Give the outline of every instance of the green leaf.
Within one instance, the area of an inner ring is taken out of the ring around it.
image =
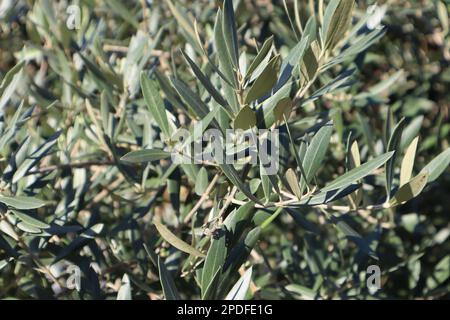
[[[4,108],[14,93],[21,82],[24,74],[23,69],[23,63],[19,63],[6,74],[2,82],[0,89],[0,110],[4,110]]]
[[[110,112],[109,105],[107,99],[107,95],[106,91],[102,91],[100,98],[100,107],[102,123],[103,130],[109,137],[109,126]]]
[[[154,220],[153,222],[156,228],[164,240],[165,240],[173,246],[178,249],[186,253],[199,257],[205,257],[205,255],[185,242],[180,239],[175,235],[166,227],[158,221]]]
[[[225,300],[244,300],[247,292],[249,289],[251,281],[252,271],[252,267],[250,267],[242,276],[236,283],[230,291],[225,298]]]
[[[195,115],[201,119],[207,116],[210,111],[208,107],[199,96],[195,93],[182,81],[178,79],[172,78],[171,80],[173,85],[180,96],[184,100]]]
[[[148,78],[147,77],[144,72],[142,72],[140,78],[142,92],[147,106],[149,111],[161,129],[161,131],[165,134],[166,138],[170,138],[171,131],[167,117],[166,110],[164,103],[157,88],[156,83]]]
[[[5,220],[0,220],[0,231],[4,233],[16,241],[19,241],[19,237],[18,235],[10,223]],[[2,239],[4,238],[0,238],[0,240],[4,240]],[[1,233],[0,232],[0,237],[1,237]]]
[[[31,226],[41,229],[45,229],[50,227],[51,226],[37,219],[32,217],[29,215],[19,211],[15,210],[11,210],[14,215],[24,222]]]
[[[251,200],[259,204],[261,204],[259,200],[249,191],[247,187],[244,183],[239,176],[237,172],[232,165],[224,163],[225,164],[219,164],[219,165],[223,172],[231,182],[236,187]]]
[[[118,291],[117,298],[117,300],[132,300],[131,290],[131,286],[129,277],[127,274],[123,274],[125,275],[122,278],[121,285]]]
[[[236,117],[233,122],[233,125],[234,129],[238,129],[247,130],[255,126],[256,124],[256,115],[254,111],[247,105],[240,110],[240,111]]]
[[[349,171],[343,175],[339,177],[330,183],[320,190],[323,192],[338,189],[345,187],[351,184],[356,181],[361,179],[372,173],[376,169],[378,168],[391,158],[394,152],[388,152],[375,158],[366,163],[365,163],[360,166]]]
[[[33,234],[37,234],[41,233],[41,229],[37,228],[26,223],[22,221],[18,223],[17,226],[19,229],[25,232]]]
[[[233,247],[230,253],[227,257],[224,266],[224,273],[222,278],[222,282],[227,281],[229,275],[238,270],[241,265],[245,262],[249,255],[257,243],[261,234],[261,227],[256,227],[249,231],[245,238],[240,241],[237,245]]]
[[[262,105],[256,109],[257,115],[257,122],[258,128],[269,128],[276,122],[275,113],[274,111],[280,101],[288,97],[293,86],[293,82],[289,82],[289,83],[285,85],[280,89],[276,91],[273,95],[263,101]]]
[[[212,279],[207,286],[202,292],[201,296],[202,300],[213,300],[217,298],[219,283],[220,285],[220,281],[222,274],[222,270],[220,267],[212,277]]]
[[[255,210],[255,206],[253,202],[250,201],[245,204],[241,206],[236,210],[229,214],[223,223],[226,228],[226,230],[230,239],[228,239],[230,246],[238,240],[239,240],[246,227],[249,226],[252,216]]]
[[[277,76],[280,64],[280,56],[276,55],[270,60],[265,68],[259,76],[255,81],[249,90],[245,98],[245,105],[255,100],[268,93],[273,88],[277,81]]]
[[[450,163],[450,148],[448,148],[436,157],[424,167],[421,171],[422,172],[428,172],[428,183],[435,181],[442,173],[446,170]]]
[[[239,66],[238,61],[239,52],[238,54],[238,44],[237,35],[236,24],[233,5],[232,0],[224,0],[223,12],[222,29],[224,38],[230,59],[233,64],[236,70]]]
[[[386,185],[387,197],[390,198],[392,190],[392,182],[394,174],[394,167],[397,154],[400,146],[400,142],[403,130],[405,124],[404,117],[395,127],[389,140],[387,148],[387,152],[394,152],[393,156],[387,161],[385,167],[386,181]]]
[[[222,96],[216,89],[209,79],[205,76],[199,67],[195,64],[183,50],[182,52],[183,56],[190,66],[192,70],[195,75],[214,99],[218,103],[229,111],[229,107],[227,102],[226,101]]]
[[[247,71],[245,78],[246,80],[251,78],[253,74],[253,73],[265,60],[269,61],[273,46],[273,35],[272,35],[264,42],[260,50],[257,54],[255,58],[254,58]]]
[[[449,278],[450,274],[450,255],[446,255],[443,259],[439,261],[435,267],[432,275],[427,278],[426,283],[429,290],[433,290],[437,288],[438,286],[442,284]]]
[[[296,294],[300,296],[301,299],[310,300],[314,300],[317,295],[317,293],[313,290],[309,288],[296,284],[290,284],[285,287],[286,289],[287,290]]]
[[[281,123],[286,119],[287,120],[288,120],[293,108],[293,102],[291,98],[290,97],[286,97],[286,98],[280,100],[277,104],[274,110],[275,119]]]
[[[201,45],[198,39],[198,36],[193,26],[193,22],[188,19],[185,13],[181,10],[182,6],[174,5],[172,1],[166,0],[166,2],[173,16],[176,20],[178,24],[184,32],[183,35],[186,39],[192,46],[196,50],[202,54],[204,50]]]
[[[427,183],[428,178],[428,174],[427,172],[421,173],[399,188],[399,189],[395,194],[389,201],[390,206],[396,206],[404,203],[412,199],[421,193]]]
[[[147,149],[145,150],[139,150],[130,152],[123,156],[122,156],[120,160],[123,161],[133,163],[138,163],[155,161],[168,158],[171,156],[171,153],[162,150],[154,149]]]
[[[424,119],[424,115],[421,115],[416,117],[404,128],[400,145],[400,150],[403,150],[410,145],[413,140],[416,136],[418,136],[420,130]]]
[[[60,135],[62,131],[57,131],[31,153],[31,155],[28,155],[24,162],[20,166],[13,175],[12,182],[16,183],[26,175],[32,167],[34,167],[43,157],[47,155],[52,148],[57,142]]]
[[[307,184],[309,184],[311,180],[319,169],[325,156],[331,137],[333,129],[333,125],[330,121],[329,123],[327,123],[319,129],[312,139],[311,142],[306,151],[303,162],[303,166],[304,172],[306,176],[306,181],[302,176],[301,183],[301,190],[303,191]]]
[[[71,254],[76,251],[79,250],[86,245],[92,242],[102,231],[105,225],[100,223],[94,225],[85,231],[73,240],[70,244],[63,248],[53,260],[53,264],[57,262]]]
[[[125,6],[124,6],[122,2],[117,0],[111,0],[105,3],[112,9],[112,11],[121,17],[135,28],[137,29],[139,28],[139,24],[136,18],[135,14],[131,13],[129,9]]]
[[[216,231],[216,234],[212,238],[211,244],[206,256],[202,272],[201,283],[202,297],[204,297],[207,290],[210,285],[214,279],[216,274],[222,267],[225,261],[226,256],[227,252],[226,241],[226,232],[224,229],[220,229]]]
[[[411,178],[414,164],[417,147],[419,137],[416,137],[411,143],[408,147],[405,153],[403,160],[402,160],[400,176],[400,187],[407,183]]]
[[[326,50],[333,47],[338,41],[342,39],[348,28],[351,22],[352,12],[355,2],[354,0],[332,0],[326,9],[324,17],[323,35],[325,35],[325,39],[324,48]]]
[[[181,300],[181,298],[176,287],[172,277],[166,267],[164,263],[162,262],[160,257],[158,255],[158,266],[160,282],[162,287],[163,293],[166,300]]]
[[[270,179],[262,162],[260,162],[259,167],[260,176],[261,180],[262,187],[264,194],[266,204],[268,202],[269,202],[271,194],[271,184]]]
[[[295,72],[300,70],[300,68],[296,68],[302,63],[304,55],[309,44],[309,36],[305,35],[291,50],[287,56],[283,61],[281,67],[281,71],[275,91],[276,91],[283,87],[291,78],[294,73]]]
[[[449,13],[448,6],[444,1],[440,0],[438,1],[437,2],[437,13],[443,29],[445,35],[447,35],[449,32],[450,27],[448,26],[450,25],[449,20]]]
[[[205,167],[202,167],[199,172],[197,176],[197,179],[195,183],[195,193],[200,196],[204,193],[208,185],[208,173]]]
[[[214,29],[214,43],[216,48],[217,56],[219,63],[220,69],[223,73],[226,78],[227,82],[232,84],[235,89],[237,89],[237,82],[236,77],[230,55],[229,56],[227,45],[224,38],[223,27],[222,23],[223,19],[223,15],[221,10],[219,8],[216,18]]]
[[[291,169],[288,169],[285,175],[285,176],[290,188],[297,198],[299,200],[301,199],[302,195],[302,190],[301,192],[299,181],[296,174],[294,170],[290,168]]]
[[[25,61],[22,60],[9,70],[4,77],[0,85],[0,97],[3,93],[3,92],[6,88],[11,82],[14,79],[15,75],[19,73],[22,69],[25,64]]]
[[[36,209],[42,207],[46,205],[46,202],[37,198],[34,197],[18,196],[11,197],[0,195],[0,202],[8,206],[21,210],[27,210]]]
[[[361,165],[361,161],[360,156],[359,149],[357,141],[354,141],[350,147],[348,151],[348,157],[349,161],[348,168],[352,169]],[[357,208],[362,200],[363,194],[362,189],[359,189],[349,196],[349,198],[354,208]]]

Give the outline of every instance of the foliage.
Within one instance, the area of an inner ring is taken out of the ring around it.
[[[193,2],[184,0],[134,1],[21,1],[1,3],[0,16],[0,168],[0,298],[83,299],[309,299],[386,298],[449,298],[450,274],[448,203],[450,150],[448,117],[450,72],[449,4],[443,1],[427,2],[394,0],[383,6],[371,6],[373,1],[327,0]],[[172,155],[186,156],[183,147],[198,140],[207,129],[252,131],[264,129],[279,129],[279,171],[270,174],[262,159],[251,162],[252,143],[237,134],[231,149],[223,140],[206,141],[203,146],[209,150],[217,143],[227,157],[246,154],[245,160],[231,164],[211,161],[177,163]],[[382,287],[378,291],[367,287],[367,266],[380,266]],[[179,135],[186,130],[191,134],[181,145]]]

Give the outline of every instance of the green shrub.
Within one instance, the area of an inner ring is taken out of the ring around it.
[[[448,107],[449,64],[448,5],[440,0],[422,9],[420,2],[394,1],[393,6],[368,7],[366,1],[341,0],[321,1],[278,1],[259,7],[245,0],[206,4],[187,1],[82,1],[70,3],[41,0],[15,2],[0,12],[1,41],[0,130],[1,169],[0,196],[0,298],[112,299],[324,299],[367,298],[448,298],[450,264],[447,190],[450,185],[448,166],[450,162]],[[370,287],[367,281],[374,266],[380,269],[380,290]],[[198,159],[200,147],[206,154]]]

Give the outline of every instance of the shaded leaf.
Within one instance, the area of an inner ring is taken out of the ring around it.
[[[210,247],[208,250],[205,260],[202,272],[201,281],[202,297],[205,297],[205,294],[216,276],[216,273],[220,271],[225,261],[227,253],[226,242],[226,231],[220,228],[212,238]]]
[[[175,235],[166,227],[158,221],[154,220],[153,222],[156,228],[164,240],[165,240],[173,246],[178,249],[186,253],[199,257],[205,257],[205,255],[185,242],[180,239]]]
[[[277,81],[277,76],[279,68],[280,56],[276,55],[270,60],[265,68],[250,88],[245,98],[245,105],[261,97],[269,92],[273,88]]]
[[[256,116],[254,111],[247,105],[240,110],[240,111],[234,120],[233,125],[234,129],[239,129],[246,130],[251,128],[255,126],[256,124]]]
[[[399,189],[391,199],[389,202],[390,205],[393,206],[399,205],[408,201],[412,199],[421,193],[424,187],[426,186],[428,178],[428,173],[425,172],[418,175],[405,184],[401,187]]]
[[[152,149],[147,149],[145,150],[139,150],[130,152],[123,156],[122,156],[120,160],[123,161],[133,163],[138,163],[155,161],[168,158],[171,156],[171,153],[162,150]]]
[[[181,298],[176,287],[172,277],[166,267],[164,263],[165,262],[162,262],[160,257],[158,255],[158,264],[159,276],[161,284],[165,299],[168,300],[181,300]]]

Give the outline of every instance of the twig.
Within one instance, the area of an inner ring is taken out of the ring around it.
[[[186,224],[190,221],[192,217],[197,211],[203,203],[205,201],[209,198],[210,193],[214,187],[219,177],[219,174],[216,174],[204,192],[199,200],[186,216],[183,222]]]
[[[234,186],[229,195],[224,205],[220,211],[216,218],[218,218],[222,217],[224,213],[227,209],[230,204],[231,204],[238,189],[236,186]]]

